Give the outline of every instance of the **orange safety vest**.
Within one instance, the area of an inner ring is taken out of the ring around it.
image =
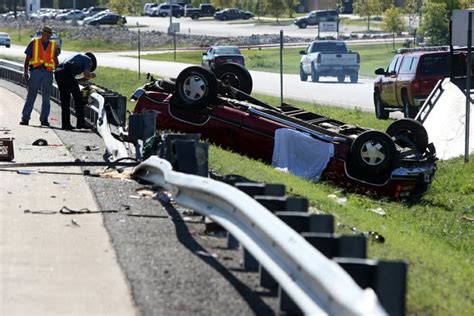
[[[47,47],[45,51],[41,42],[41,38],[34,38],[32,46],[32,56],[29,61],[29,65],[36,68],[42,65],[47,69],[45,70],[52,72],[56,66],[55,62],[56,46],[56,40],[51,40]]]

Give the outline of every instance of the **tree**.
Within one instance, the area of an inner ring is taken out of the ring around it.
[[[382,12],[382,1],[378,0],[356,0],[354,3],[354,13],[359,15],[360,16],[367,17],[368,26],[367,29],[369,33],[370,31],[370,18],[373,16],[380,15]]]
[[[381,26],[383,31],[387,32],[392,33],[392,39],[393,37],[392,45],[393,43],[393,48],[395,51],[395,35],[403,31],[405,27],[404,24],[400,10],[392,5],[391,7],[384,12],[382,25]]]
[[[420,31],[424,36],[429,37],[429,43],[432,45],[444,45],[448,43],[449,25],[449,20],[446,13],[447,7],[446,3],[436,3],[429,1],[424,3],[422,8],[423,18],[422,22],[420,26]]]
[[[287,12],[290,18],[292,18],[295,11],[295,6],[300,3],[299,1],[295,0],[284,0],[284,4],[286,8],[286,12]]]
[[[234,1],[232,0],[212,0],[211,2],[216,8],[221,9],[232,7],[233,7]]]
[[[264,4],[266,12],[268,12],[277,18],[277,24],[278,22],[279,16],[283,13],[285,8],[285,4],[284,0],[264,0]]]

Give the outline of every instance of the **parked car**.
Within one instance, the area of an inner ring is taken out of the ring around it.
[[[89,7],[88,9],[84,10],[83,11],[85,15],[85,18],[94,16],[96,14],[100,12],[107,11],[108,11],[108,8],[102,7]]]
[[[161,4],[157,6],[158,7],[152,9],[152,13],[151,16],[157,16],[164,17],[169,16],[171,9],[173,17],[179,18],[184,15],[184,7],[178,4],[172,4],[170,7],[170,4]]]
[[[295,19],[294,24],[298,26],[300,28],[305,28],[309,25],[319,25],[320,22],[334,22],[338,20],[339,14],[336,10],[319,10],[315,11],[311,11],[307,16],[301,17]]]
[[[156,3],[146,3],[144,6],[143,10],[144,14],[144,15],[151,16],[152,14],[153,7],[154,8],[155,8],[159,5]]]
[[[122,24],[126,24],[127,22],[126,18],[123,16],[111,13],[106,13],[108,14],[101,15],[94,19],[93,19],[87,23],[90,25],[111,25]]]
[[[204,17],[213,16],[216,11],[215,7],[211,4],[205,3],[201,4],[200,4],[198,8],[190,7],[185,7],[185,16],[187,17],[191,17],[191,19],[195,20],[201,18],[199,17]]]
[[[254,17],[254,15],[252,12],[240,10],[240,9],[233,8],[229,8],[214,13],[214,18],[222,21],[229,20],[242,19],[246,20]]]
[[[74,18],[77,20],[83,20],[85,17],[85,13],[80,10],[79,10],[75,9],[77,10],[72,10],[68,12],[56,15],[56,19],[60,21],[73,20]]]
[[[219,66],[226,63],[236,63],[245,66],[245,59],[240,50],[237,46],[211,46],[203,55],[201,64],[206,68],[210,69],[214,69]]]
[[[90,24],[89,23],[89,22],[102,16],[105,15],[112,13],[108,10],[104,10],[104,11],[99,12],[95,14],[92,16],[87,17],[83,20],[83,24],[86,25]]]
[[[426,48],[404,49],[400,49],[398,53],[392,59],[386,69],[380,68],[376,69],[374,74],[378,75],[374,83],[374,90],[373,94],[376,117],[380,119],[388,119],[390,111],[403,111],[405,117],[410,118],[415,117],[419,109],[431,92],[438,81],[446,77],[450,76],[450,56],[449,47],[424,47]],[[461,76],[465,74],[466,64],[466,52],[456,51],[454,54],[454,75]]]
[[[0,46],[7,46],[5,47],[9,48],[11,44],[11,41],[10,37],[8,33],[0,32]]]
[[[344,41],[336,40],[312,41],[305,51],[300,51],[301,56],[300,67],[300,81],[306,81],[310,75],[313,82],[318,82],[321,76],[336,76],[339,82],[344,82],[346,76],[349,76],[351,83],[358,83],[358,78],[360,66],[360,56],[358,53],[350,51],[347,47]]]
[[[302,158],[312,166],[321,158],[326,162],[319,169],[322,178],[352,190],[369,194],[383,195],[396,198],[419,196],[427,191],[436,170],[434,145],[428,143],[428,136],[423,126],[417,121],[409,119],[398,120],[392,123],[385,132],[372,130],[348,124],[285,104],[275,107],[250,96],[252,88],[250,73],[244,68],[235,64],[225,64],[211,72],[201,67],[189,67],[183,70],[174,81],[153,81],[138,89],[131,98],[138,101],[133,112],[158,111],[156,126],[160,129],[166,129],[188,133],[200,133],[201,137],[221,146],[251,157],[270,163],[278,145],[287,144],[286,150],[277,152],[295,159]],[[234,74],[246,88],[237,88],[222,83],[220,74]],[[279,138],[280,132],[288,132],[297,138],[291,139]],[[295,154],[298,150],[306,152],[303,156]],[[308,147],[300,146],[305,143]],[[294,151],[289,150],[293,145]]]

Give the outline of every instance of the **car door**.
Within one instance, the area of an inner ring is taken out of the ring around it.
[[[239,14],[237,10],[233,9],[231,11],[230,9],[229,15],[229,19],[237,19],[239,16]]]
[[[317,24],[316,17],[316,12],[310,12],[310,13],[307,18],[308,22],[308,25],[315,25]]]
[[[397,105],[396,90],[396,83],[398,74],[398,70],[400,66],[403,56],[401,55],[396,55],[392,60],[387,68],[386,72],[382,79],[382,90],[380,95],[383,101],[389,105],[393,106]]]
[[[306,54],[302,56],[302,65],[303,69],[306,74],[310,74],[311,72],[311,59],[309,55],[311,51],[311,49],[314,44],[314,43],[310,45],[309,45],[306,50]]]
[[[210,61],[212,58],[214,49],[212,47],[210,48],[209,48],[207,52],[203,55],[202,61],[202,65],[208,67],[210,67]]]

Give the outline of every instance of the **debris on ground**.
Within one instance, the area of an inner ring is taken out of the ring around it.
[[[329,194],[327,197],[333,200],[338,204],[340,205],[344,205],[347,204],[347,197],[339,197],[335,194]]]
[[[153,198],[158,194],[152,190],[145,188],[140,188],[136,190],[136,193],[145,198]]]
[[[41,138],[36,140],[31,144],[34,146],[47,146],[48,144],[48,143],[45,139],[41,139]]]
[[[371,208],[367,210],[370,211],[374,213],[379,215],[384,216],[386,215],[386,212],[380,207],[376,208]]]
[[[103,178],[110,178],[115,179],[130,180],[131,178],[131,171],[127,170],[120,172],[117,170],[108,170],[104,171],[98,171],[97,173]]]

